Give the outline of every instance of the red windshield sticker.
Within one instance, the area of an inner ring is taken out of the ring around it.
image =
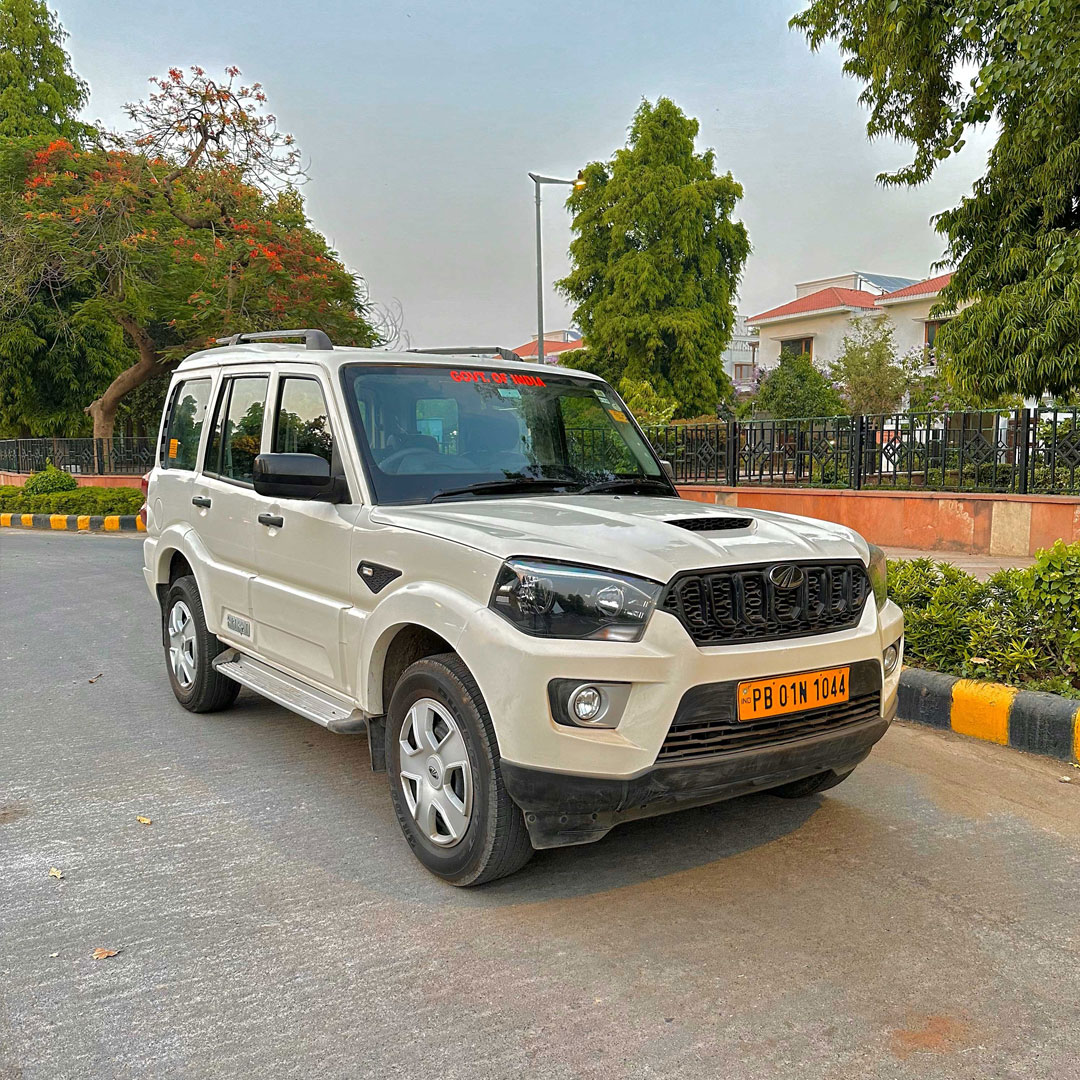
[[[508,372],[471,370],[451,370],[451,379],[456,382],[472,382],[505,385],[511,384],[518,386],[545,387],[543,379],[536,375]]]

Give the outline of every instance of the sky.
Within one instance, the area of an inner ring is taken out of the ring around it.
[[[875,175],[908,161],[909,149],[888,141],[868,142],[858,84],[844,76],[835,50],[812,54],[802,36],[786,28],[799,0],[419,0],[250,0],[242,4],[202,0],[51,0],[68,32],[73,65],[92,90],[86,117],[123,128],[123,103],[147,96],[147,79],[174,66],[202,65],[211,74],[237,64],[246,80],[262,82],[281,127],[296,135],[310,176],[303,188],[310,216],[381,306],[401,305],[410,346],[519,346],[536,334],[534,204],[530,171],[566,178],[624,144],[630,119],[642,98],[670,97],[700,122],[699,149],[714,148],[719,171],[730,171],[745,189],[735,214],[746,223],[752,246],[740,286],[739,311],[749,315],[794,298],[794,282],[858,270],[923,278],[944,249],[929,220],[967,194],[984,165],[990,136],[980,132],[923,187],[907,191],[881,187]],[[573,313],[551,284],[568,269],[569,220],[560,188],[544,188],[543,242],[546,329],[570,326]]]

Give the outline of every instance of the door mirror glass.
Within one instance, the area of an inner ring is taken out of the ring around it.
[[[334,502],[336,486],[331,476],[330,463],[324,458],[315,454],[301,453],[271,453],[258,455],[254,461],[253,480],[255,491],[261,495],[280,498],[294,498]]]

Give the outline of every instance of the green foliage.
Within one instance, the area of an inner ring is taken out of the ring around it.
[[[936,217],[935,226],[948,242],[945,263],[957,267],[935,310],[938,314],[958,313],[940,329],[936,347],[953,362],[959,383],[968,393],[986,398],[1004,394],[1064,394],[1080,386],[1080,213],[1076,199],[1080,141],[1080,24],[1075,3],[1064,0],[973,0],[929,4],[924,0],[814,0],[792,22],[816,49],[830,39],[841,47],[845,72],[864,84],[860,101],[870,109],[869,135],[889,135],[914,145],[913,163],[881,179],[888,183],[915,184],[929,179],[938,162],[961,150],[967,130],[994,121],[1000,130],[983,175],[960,205]]]
[[[883,318],[867,315],[854,318],[849,333],[843,337],[841,355],[829,366],[829,377],[838,388],[847,412],[858,415],[872,415],[896,411],[907,385],[907,374],[897,361],[892,324]]]
[[[817,369],[808,355],[795,356],[786,352],[781,354],[778,364],[764,375],[754,403],[758,412],[776,418],[793,418],[835,416],[844,412],[843,402],[825,375]]]
[[[671,421],[678,407],[676,400],[660,395],[646,379],[635,380],[625,376],[618,385],[619,392],[624,402],[641,425],[646,426],[666,425]]]
[[[42,470],[30,475],[25,482],[24,489],[27,495],[42,495],[70,491],[77,488],[78,484],[74,476],[67,472],[58,468],[48,461],[46,467]]]
[[[140,489],[131,487],[103,487],[89,486],[68,490],[35,495],[27,493],[26,486],[0,486],[0,512],[81,515],[132,515],[137,514],[144,500]]]
[[[984,583],[947,563],[936,564],[928,559],[889,561],[889,595],[905,613],[905,650],[907,662],[953,675],[992,680],[1080,697],[1080,544],[1066,545],[1060,540],[1050,549],[1039,553],[1032,568],[1001,570]]]
[[[93,131],[75,118],[88,99],[88,87],[71,70],[69,57],[63,47],[66,34],[44,0],[0,0],[0,124],[0,139],[35,137],[48,139],[59,136],[78,142]]]
[[[606,162],[592,162],[583,171],[584,185],[574,189],[566,203],[573,213],[570,274],[556,284],[575,305],[575,322],[582,328],[588,348],[571,360],[575,366],[597,372],[617,386],[624,378],[646,382],[663,398],[676,400],[679,417],[710,412],[733,392],[721,359],[734,327],[733,299],[750,246],[745,227],[731,218],[743,188],[728,174],[717,176],[713,151],[694,152],[698,123],[665,97],[653,104],[644,100],[634,116],[627,145]]]

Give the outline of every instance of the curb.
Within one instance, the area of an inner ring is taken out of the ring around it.
[[[970,680],[916,668],[904,667],[900,680],[898,699],[898,718],[1073,763],[1080,761],[1080,701],[1041,691],[1027,691],[996,683]]]
[[[0,528],[14,528],[70,531],[145,532],[145,526],[138,515],[95,515],[25,514],[4,512],[0,514]]]

